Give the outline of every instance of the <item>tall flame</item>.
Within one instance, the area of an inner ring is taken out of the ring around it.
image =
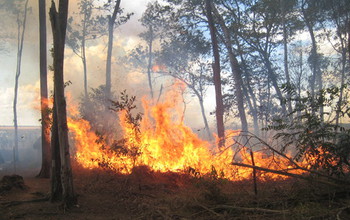
[[[230,165],[234,156],[234,150],[230,147],[234,142],[233,138],[227,138],[225,150],[219,151],[217,147],[213,147],[209,142],[202,140],[186,126],[182,120],[182,111],[178,103],[181,103],[182,92],[186,87],[180,83],[176,83],[175,87],[164,96],[166,101],[153,105],[144,98],[142,102],[144,110],[144,115],[138,129],[127,118],[127,111],[119,112],[120,124],[123,129],[124,141],[118,146],[101,146],[95,133],[91,131],[90,125],[86,120],[69,118],[68,121],[70,131],[73,132],[76,151],[76,160],[83,166],[87,168],[107,167],[125,174],[131,173],[133,167],[144,165],[155,171],[165,172],[169,171],[176,172],[183,172],[187,170],[196,175],[212,175],[212,174],[233,180],[240,180],[251,178],[252,172],[251,168],[241,168],[237,169]],[[271,169],[271,158],[264,154],[258,152],[254,154],[255,165],[260,166],[268,165]],[[252,164],[251,158],[248,154],[247,148],[240,151],[240,157],[243,163]],[[288,161],[281,159],[273,159],[278,162],[273,165],[275,169],[288,169]],[[227,135],[233,137],[239,133],[239,131],[229,131]],[[280,178],[275,174],[267,174],[266,172],[265,177],[274,178]],[[118,152],[117,148],[123,148],[124,152]]]

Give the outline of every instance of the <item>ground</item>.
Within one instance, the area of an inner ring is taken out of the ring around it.
[[[292,179],[280,181],[258,182],[258,195],[254,193],[252,181],[235,182],[209,177],[194,177],[187,174],[168,173],[162,174],[150,171],[147,167],[136,168],[131,175],[123,175],[110,171],[96,169],[92,170],[84,169],[78,166],[74,166],[74,184],[78,199],[78,205],[68,210],[62,210],[60,203],[52,203],[46,200],[50,190],[50,180],[37,178],[30,176],[24,177],[24,187],[12,187],[12,189],[0,191],[0,219],[94,219],[227,219],[350,219],[350,205],[349,192],[301,180]]]

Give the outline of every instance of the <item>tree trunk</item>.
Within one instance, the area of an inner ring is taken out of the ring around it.
[[[259,136],[260,131],[258,123],[258,110],[256,97],[252,88],[250,85],[251,79],[249,72],[247,69],[247,65],[244,58],[242,53],[241,52],[242,50],[238,38],[237,40],[237,36],[235,36],[235,41],[237,45],[238,51],[240,51],[239,55],[241,59],[242,64],[241,66],[245,75],[246,79],[246,83],[243,83],[242,86],[243,91],[246,97],[247,101],[249,105],[250,110],[253,117],[254,131],[255,135]],[[250,100],[251,98],[251,102]]]
[[[269,80],[271,80],[273,86],[276,92],[278,98],[279,98],[282,109],[282,114],[285,115],[286,115],[286,108],[283,95],[278,85],[277,78],[277,77],[272,67],[272,65],[268,56],[266,52],[263,52],[263,56],[265,65],[267,69],[269,77]],[[269,88],[270,90],[270,85]],[[269,101],[268,103],[270,103]]]
[[[24,39],[24,35],[26,26],[27,8],[28,4],[28,0],[25,3],[23,20],[20,20],[19,16],[18,14],[17,21],[17,46],[18,44],[17,53],[17,62],[15,79],[14,98],[13,104],[14,122],[14,131],[15,129],[14,143],[15,143],[13,151],[14,159],[14,171],[16,174],[16,163],[19,159],[18,158],[18,131],[17,110],[17,99],[18,95],[19,79],[21,72],[21,64],[23,47]]]
[[[248,131],[248,125],[244,108],[244,103],[242,89],[241,85],[243,84],[241,73],[241,70],[237,59],[234,53],[232,46],[232,42],[230,33],[223,19],[219,13],[216,9],[215,6],[212,6],[212,9],[219,21],[219,23],[223,31],[224,35],[224,43],[228,52],[230,63],[231,69],[235,82],[235,93],[237,101],[239,116],[240,116],[241,126],[242,131]]]
[[[342,65],[341,76],[341,83],[340,87],[339,98],[337,103],[337,107],[335,119],[336,121],[335,120],[336,130],[338,126],[339,125],[341,109],[343,101],[344,90],[345,80],[346,65],[347,59],[345,46],[344,49],[342,51],[342,62],[341,60]]]
[[[152,79],[151,75],[152,67],[152,58],[153,36],[153,30],[151,25],[150,28],[150,33],[151,35],[149,41],[148,61],[147,73],[148,75],[148,80],[150,91],[151,97],[153,101],[154,93],[153,95]]]
[[[282,21],[283,31],[283,37],[284,55],[284,69],[286,80],[287,87],[291,87],[291,83],[290,78],[288,63],[288,35],[286,25],[286,13],[285,0],[281,0]],[[287,95],[287,101],[288,111],[289,115],[293,110],[292,108],[291,97],[289,93]],[[290,119],[292,119],[292,115],[290,115]]]
[[[113,46],[114,30],[114,26],[117,14],[119,10],[121,0],[117,0],[114,9],[112,16],[108,15],[108,47],[107,52],[106,71],[106,98],[107,100],[111,98],[111,63]]]
[[[88,88],[87,75],[87,71],[86,54],[86,50],[85,46],[86,40],[86,12],[84,15],[83,25],[82,38],[82,47],[81,45],[82,53],[82,59],[84,75],[84,94],[86,100],[88,97]]]
[[[203,99],[202,97],[198,97],[200,105],[201,111],[202,116],[205,127],[205,128],[207,135],[208,139],[211,140],[212,138],[212,137],[208,123],[207,118],[205,113],[204,102],[203,104]]]
[[[56,106],[55,108],[55,103],[53,103],[53,122],[51,130],[51,161],[52,159],[51,165],[52,163],[51,170],[51,193],[50,198],[51,202],[61,201],[62,199],[62,189],[60,172],[61,166],[61,161],[59,149],[60,147],[58,137],[57,117]]]
[[[313,28],[313,24],[309,21],[307,12],[305,10],[304,5],[302,5],[302,12],[304,20],[305,23],[310,35],[312,45],[311,46],[311,51],[310,58],[312,74],[310,82],[310,84],[311,96],[313,100],[315,97],[315,93],[320,90],[322,89],[322,76],[319,64],[319,61],[317,49],[317,45],[315,36]],[[319,110],[320,112],[321,119],[323,122],[323,105],[321,105]]]
[[[64,207],[70,207],[76,203],[76,197],[74,193],[72,171],[70,161],[70,157],[68,137],[68,131],[66,109],[66,104],[64,90],[64,79],[63,75],[64,63],[64,51],[68,10],[68,0],[59,0],[59,11],[57,12],[54,1],[52,1],[50,12],[54,46],[54,59],[53,63],[54,69],[54,102],[55,112],[54,123],[57,123],[58,136],[54,143],[58,141],[59,145],[59,149],[52,149],[55,153],[60,152],[60,174],[62,190],[62,202]]]
[[[212,44],[213,55],[214,57],[214,62],[212,66],[213,68],[213,79],[215,88],[216,102],[216,111],[217,129],[219,141],[219,148],[223,147],[225,143],[224,136],[225,138],[225,132],[223,116],[224,112],[224,107],[223,103],[221,87],[220,64],[220,57],[217,38],[216,34],[216,30],[212,14],[211,2],[210,0],[206,0],[206,13],[205,13],[208,20],[208,25],[209,27]]]
[[[39,18],[40,50],[40,82],[41,104],[41,122],[42,126],[41,130],[42,148],[42,163],[40,172],[37,177],[46,178],[50,178],[50,159],[51,155],[50,150],[50,125],[48,107],[48,98],[47,75],[47,47],[46,42],[47,44],[46,35],[46,5],[45,0],[39,0]]]

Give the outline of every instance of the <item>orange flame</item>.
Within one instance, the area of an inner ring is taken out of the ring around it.
[[[232,137],[227,139],[225,150],[219,151],[217,147],[212,148],[209,142],[201,140],[194,132],[181,121],[181,117],[182,111],[177,103],[181,103],[181,90],[185,89],[184,85],[180,83],[176,83],[174,88],[166,94],[166,101],[153,105],[144,98],[142,101],[144,110],[144,115],[138,130],[127,118],[127,113],[124,111],[120,112],[120,124],[123,129],[124,141],[118,146],[102,146],[97,142],[98,138],[96,134],[92,132],[89,123],[82,119],[78,119],[68,118],[69,130],[73,132],[76,151],[76,159],[83,167],[90,168],[106,167],[125,174],[131,173],[132,168],[136,166],[146,165],[155,171],[189,172],[195,175],[214,175],[217,177],[223,177],[232,180],[242,180],[251,178],[252,174],[252,168],[233,167],[231,164],[235,153],[231,147],[234,142],[233,137],[240,133],[237,131],[228,131],[227,136]],[[254,160],[256,166],[266,167],[279,170],[290,168],[290,163],[285,158],[273,158],[274,164],[270,163],[272,158],[261,152],[254,152]],[[248,149],[243,148],[240,152],[241,163],[253,164]],[[286,178],[275,174],[270,173],[260,174],[259,178],[268,179]],[[118,148],[123,148],[124,152],[118,152]]]
[[[155,72],[165,71],[166,69],[167,68],[163,65],[153,65],[152,67],[152,71]]]

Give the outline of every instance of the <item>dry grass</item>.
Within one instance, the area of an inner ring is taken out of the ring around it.
[[[106,170],[86,170],[74,164],[74,181],[79,205],[66,213],[58,209],[58,205],[47,202],[15,205],[10,207],[5,207],[5,202],[21,199],[20,194],[27,195],[36,191],[36,195],[46,194],[49,187],[49,182],[38,179],[24,180],[29,186],[29,190],[23,191],[9,192],[0,197],[0,210],[4,219],[18,218],[31,219],[350,219],[350,201],[348,192],[341,192],[325,186],[311,185],[304,181],[292,179],[281,181],[258,182],[258,194],[255,196],[252,181],[231,182],[223,179],[214,179],[207,177],[197,178],[187,174],[154,172],[145,167],[136,167],[130,175],[122,175]]]

